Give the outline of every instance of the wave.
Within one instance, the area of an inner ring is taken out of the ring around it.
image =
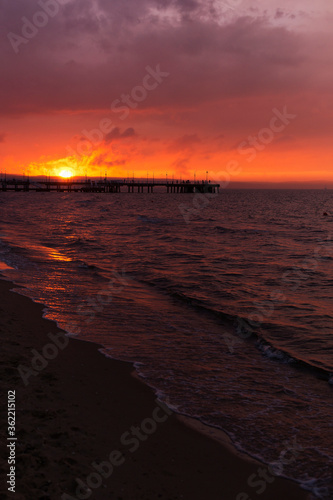
[[[321,367],[315,364],[296,357],[292,355],[285,350],[274,346],[268,341],[256,332],[254,334],[257,338],[256,344],[255,344],[259,351],[265,356],[274,361],[278,361],[287,364],[292,364],[294,368],[303,371],[310,373],[317,378],[321,380],[325,381],[331,385],[333,385],[333,374],[331,371]]]
[[[270,323],[262,323],[260,327],[254,328],[250,326],[246,318],[239,315],[229,313],[219,310],[203,301],[178,290],[174,290],[170,280],[164,279],[158,282],[152,283],[141,280],[144,284],[160,288],[161,292],[166,294],[175,301],[178,301],[197,312],[208,315],[218,323],[226,324],[230,327],[230,331],[234,333],[235,341],[253,342],[260,353],[274,362],[278,362],[291,365],[296,369],[307,371],[317,378],[327,382],[333,386],[333,374],[330,370],[305,360],[296,357],[288,351],[274,345],[265,338],[265,331],[270,331]]]
[[[89,246],[92,244],[96,244],[96,240],[94,239],[84,238],[82,237],[72,238],[70,242],[66,242],[66,246],[69,247],[78,247]]]
[[[79,260],[74,262],[76,263],[78,268],[86,270],[101,270],[101,269],[94,265],[88,264],[84,261]]]
[[[170,219],[167,219],[155,217],[150,217],[143,215],[138,215],[137,218],[138,221],[151,224],[169,225],[173,225],[177,222]]]
[[[66,242],[66,246],[71,247],[77,247],[84,246],[85,242],[82,238],[78,237],[80,238],[78,238],[67,243]]]
[[[223,233],[229,233],[227,232],[234,233],[237,231],[231,228],[227,228],[222,226],[215,226],[214,229],[215,231]]]
[[[262,339],[258,338],[257,342],[256,343],[257,348],[267,357],[270,359],[279,361],[287,364],[292,363],[296,361],[295,358],[292,357],[287,354],[283,351],[274,347],[266,341]]]
[[[232,233],[237,234],[235,233],[251,234],[255,235],[262,234],[270,234],[271,232],[272,231],[263,229],[245,228],[230,228],[222,226],[215,226],[214,229],[215,231],[223,233]]]

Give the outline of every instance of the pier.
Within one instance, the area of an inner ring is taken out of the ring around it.
[[[0,191],[5,192],[74,192],[97,193],[116,193],[125,192],[132,193],[136,192],[141,193],[153,193],[155,188],[164,188],[167,193],[214,193],[219,192],[220,185],[207,180],[194,182],[188,181],[157,181],[125,180],[81,180],[65,179],[49,180],[34,180],[26,179],[22,180],[16,179],[0,179]]]

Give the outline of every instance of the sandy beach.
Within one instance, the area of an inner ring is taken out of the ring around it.
[[[1,383],[2,395],[1,416],[2,428],[1,483],[0,498],[17,500],[70,499],[80,498],[130,500],[256,500],[307,499],[307,494],[291,481],[271,476],[262,464],[240,458],[227,447],[192,428],[157,400],[152,391],[131,374],[134,368],[129,364],[108,359],[100,353],[97,345],[64,337],[54,322],[42,318],[43,307],[27,298],[9,291],[15,285],[0,279],[1,312],[0,327],[2,343]],[[16,416],[15,475],[15,493],[7,491],[6,476],[9,471],[7,445],[7,391],[15,391]],[[248,482],[252,475],[251,487]]]

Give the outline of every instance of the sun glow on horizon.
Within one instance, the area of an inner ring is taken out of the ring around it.
[[[73,175],[72,171],[68,169],[64,169],[59,172],[58,176],[64,178],[71,178]]]

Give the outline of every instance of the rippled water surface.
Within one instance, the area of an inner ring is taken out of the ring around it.
[[[291,463],[283,465],[281,473],[300,482],[319,498],[333,498],[333,405],[332,401],[333,377],[332,295],[333,275],[333,195],[332,191],[222,191],[218,196],[169,194],[0,193],[0,261],[13,269],[0,268],[5,275],[26,288],[25,293],[48,306],[48,315],[74,335],[104,344],[106,353],[112,357],[134,362],[140,375],[180,412],[199,418],[204,422],[227,431],[237,447],[267,463],[278,463],[286,447],[297,444],[297,456]]]

